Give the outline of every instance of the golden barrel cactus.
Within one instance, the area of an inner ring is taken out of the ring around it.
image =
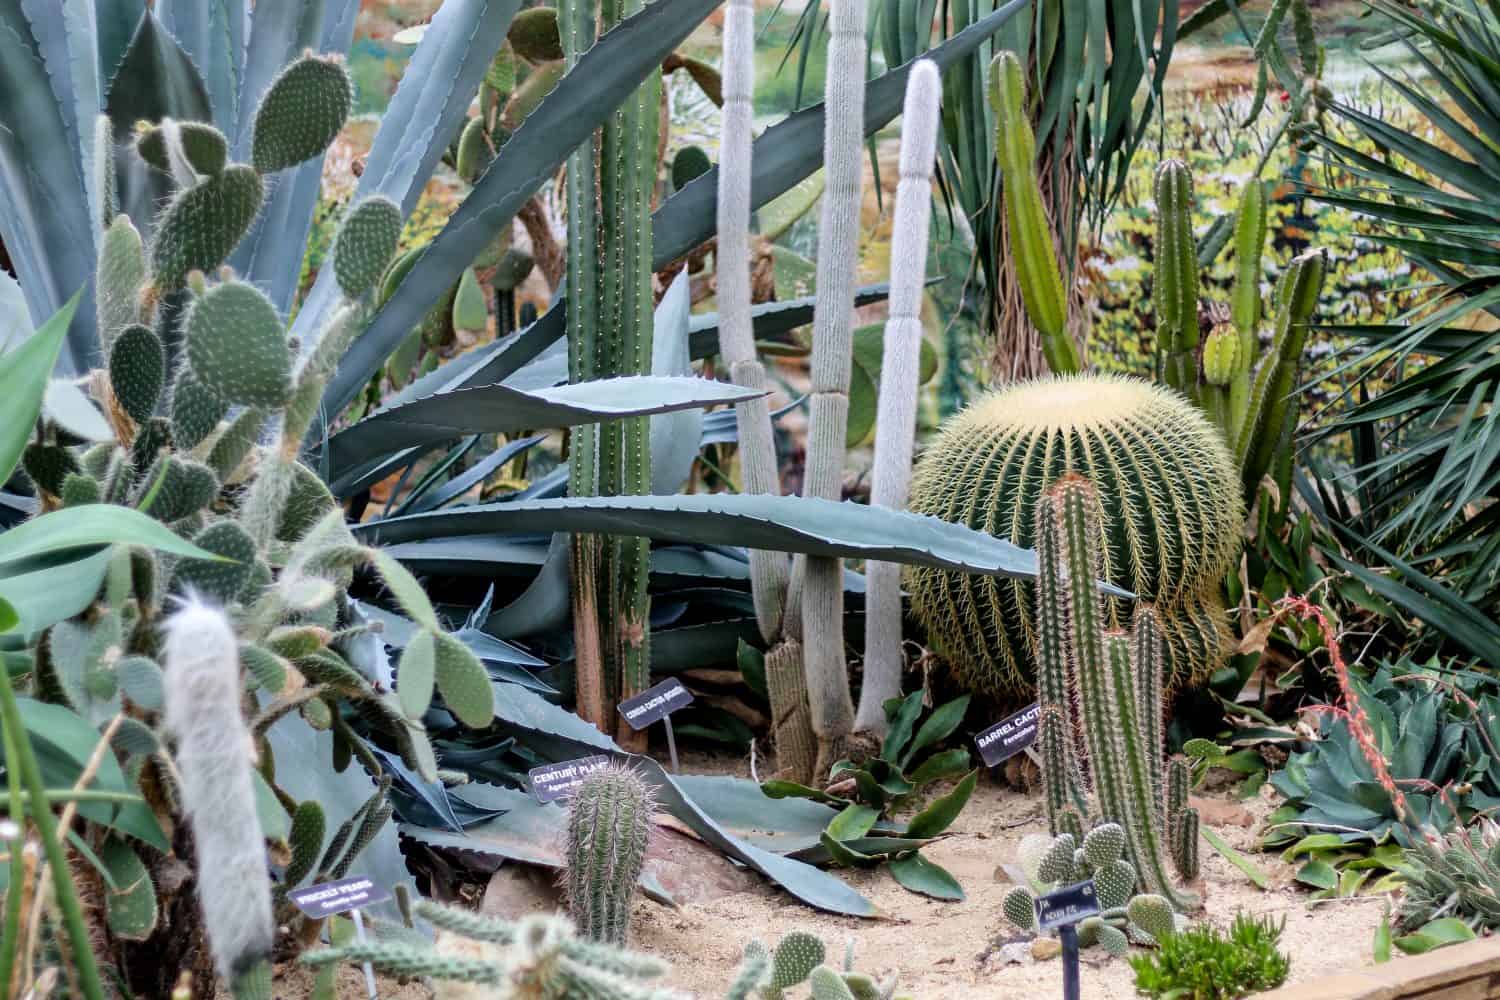
[[[1203,679],[1222,663],[1228,644],[1227,616],[1220,597],[1220,583],[1239,552],[1244,512],[1239,476],[1221,437],[1192,403],[1173,391],[1138,379],[1104,374],[1044,378],[1010,386],[983,397],[951,419],[925,451],[913,475],[911,510],[960,523],[1032,548],[1035,504],[1047,486],[1068,471],[1085,475],[1098,486],[1109,543],[1102,554],[1105,578],[1155,604],[1168,654],[1166,681],[1174,689]],[[907,576],[913,611],[927,630],[930,644],[951,664],[969,690],[999,698],[1029,697],[1034,681],[1035,603],[1029,582],[915,568]],[[1130,624],[1130,601],[1107,599],[1107,627],[1121,630]]]

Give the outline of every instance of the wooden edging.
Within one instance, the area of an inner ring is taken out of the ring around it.
[[[1306,981],[1255,996],[1255,1000],[1403,1000],[1408,997],[1429,1000],[1497,1000],[1500,996],[1500,936],[1437,949],[1424,955],[1402,958],[1355,972],[1343,973]]]

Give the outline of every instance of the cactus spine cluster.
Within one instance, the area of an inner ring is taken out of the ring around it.
[[[569,912],[581,934],[592,940],[623,946],[628,936],[630,908],[645,860],[655,803],[651,789],[633,769],[612,766],[586,776],[571,801],[568,819],[564,875]]]
[[[870,503],[904,510],[909,496],[916,415],[922,328],[920,314],[926,271],[932,178],[941,92],[940,72],[930,60],[919,60],[910,71],[903,110],[900,169],[892,238],[890,315],[885,326]],[[866,634],[863,684],[854,726],[860,731],[885,732],[885,702],[901,694],[903,616],[899,566],[873,561],[866,566]]]
[[[1036,143],[1027,112],[1024,70],[1014,52],[1003,50],[995,57],[990,69],[990,101],[995,117],[996,158],[1004,181],[1004,205],[1009,248],[1026,311],[1039,334],[1042,349],[1050,370],[1057,375],[1081,371],[1082,361],[1067,328],[1067,298],[1036,174]]]
[[[176,738],[182,804],[193,833],[198,871],[198,893],[209,940],[219,974],[230,984],[237,1000],[269,1000],[273,935],[270,882],[253,787],[253,745],[240,708],[241,685],[236,635],[224,613],[191,597],[166,623],[165,664],[165,723]]]
[[[1168,855],[1178,855],[1179,872],[1196,871],[1197,840],[1179,836],[1185,828],[1196,834],[1196,816],[1165,771],[1162,710],[1164,655],[1154,610],[1147,604],[1138,605],[1132,633],[1108,628],[1097,582],[1101,572],[1102,513],[1095,485],[1081,475],[1067,474],[1048,489],[1036,506],[1036,544],[1041,582],[1037,588],[1039,669],[1049,675],[1038,686],[1048,692],[1041,705],[1044,716],[1057,720],[1061,740],[1084,740],[1095,805],[1083,816],[1119,824],[1142,889],[1168,899],[1178,910],[1194,907],[1197,899],[1177,888],[1167,870]],[[1050,766],[1043,772],[1049,821],[1054,834],[1072,833],[1078,805],[1087,805],[1089,796],[1069,769],[1056,774]],[[1058,704],[1050,694],[1059,690],[1077,693]],[[1180,855],[1171,847],[1180,838]]]
[[[1222,578],[1239,550],[1243,512],[1237,472],[1219,434],[1189,402],[1172,392],[1141,380],[1114,376],[1082,375],[1046,378],[1005,388],[981,399],[949,421],[925,451],[914,473],[910,509],[987,531],[1025,547],[1034,547],[1033,510],[1047,485],[1070,470],[1094,477],[1103,501],[1107,544],[1102,551],[1104,578],[1154,604],[1167,650],[1169,690],[1206,677],[1222,660],[1228,628],[1219,592]],[[969,690],[999,696],[1028,696],[1036,678],[1031,665],[1038,627],[1030,584],[918,569],[907,576],[913,611],[936,648],[954,667]],[[1125,603],[1110,597],[1105,605],[1107,628],[1120,629],[1129,624]]]
[[[833,0],[830,9],[824,145],[825,192],[822,198],[817,259],[817,299],[814,312],[809,419],[804,495],[832,500],[842,499],[852,357],[852,317],[862,197],[866,12],[866,0]],[[842,755],[855,718],[844,651],[842,561],[836,558],[807,557],[797,560],[803,571],[801,619],[805,679],[810,721],[817,742],[812,774],[825,774]]]

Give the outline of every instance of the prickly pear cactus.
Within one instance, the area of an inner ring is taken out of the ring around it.
[[[1204,679],[1222,663],[1228,640],[1227,617],[1219,596],[1220,582],[1239,550],[1244,513],[1236,468],[1220,435],[1186,399],[1145,381],[1115,376],[1087,375],[1046,378],[1004,388],[979,400],[947,422],[925,451],[913,475],[910,509],[968,525],[1029,548],[1035,545],[1032,511],[1043,490],[1066,471],[1081,471],[1097,478],[1107,542],[1101,552],[1105,579],[1155,604],[1168,652],[1168,688],[1178,688]],[[996,696],[1029,696],[1033,683],[1034,643],[1038,628],[1031,583],[916,568],[906,577],[914,612],[932,642],[970,690]],[[1129,602],[1105,598],[1106,627],[1119,629],[1129,624]]]
[[[332,142],[344,125],[352,105],[352,86],[341,60],[334,56],[320,56],[309,52],[282,70],[269,87],[257,110],[254,128],[252,160],[255,170],[263,174],[293,166],[322,153]]]

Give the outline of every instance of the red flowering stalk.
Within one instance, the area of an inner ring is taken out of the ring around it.
[[[1404,824],[1408,823],[1409,810],[1405,796],[1390,772],[1385,759],[1377,744],[1370,720],[1355,692],[1347,665],[1344,660],[1335,634],[1321,608],[1301,596],[1289,596],[1278,602],[1277,614],[1291,612],[1304,620],[1315,618],[1323,634],[1344,705],[1339,715],[1344,717],[1359,749],[1374,773],[1377,780],[1390,796],[1398,818]]]

